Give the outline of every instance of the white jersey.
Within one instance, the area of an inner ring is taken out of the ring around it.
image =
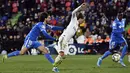
[[[64,51],[66,56],[67,55],[67,51],[66,53],[65,51],[69,50],[66,48],[68,47],[68,43],[70,40],[75,34],[78,28],[78,24],[79,24],[77,20],[77,17],[75,16],[70,18],[72,19],[71,20],[69,24],[65,30],[59,38],[58,45],[58,47],[57,52],[62,51]],[[58,51],[58,49],[59,49],[59,50]]]
[[[78,29],[78,26],[79,22],[77,20],[77,16],[75,14],[74,18],[72,15],[71,20],[69,24],[65,30],[62,34],[61,36],[64,36],[64,40],[66,40],[68,42],[75,34]]]
[[[68,50],[66,48],[68,47],[68,43],[69,41],[75,34],[77,32],[79,23],[77,19],[76,13],[79,9],[81,6],[79,6],[79,7],[75,9],[72,13],[72,15],[71,20],[69,24],[65,30],[59,38],[58,45],[58,49],[60,49],[56,51],[60,52],[58,51],[64,51],[65,49]]]
[[[75,9],[72,13],[72,15],[71,20],[69,24],[65,30],[62,34],[61,36],[63,37],[64,35],[64,40],[67,42],[72,38],[78,29],[78,27],[79,23],[77,19],[77,15],[76,14],[81,7],[80,5],[79,7]]]

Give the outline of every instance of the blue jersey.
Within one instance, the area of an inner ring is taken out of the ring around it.
[[[54,38],[47,33],[46,31],[47,29],[58,30],[62,30],[63,28],[62,27],[47,25],[49,24],[45,24],[42,22],[40,22],[36,24],[31,30],[27,36],[28,37],[30,37],[30,40],[35,41],[36,41],[38,37],[41,33],[41,31],[43,35],[47,38],[54,41],[56,39]]]
[[[125,28],[125,23],[126,19],[122,19],[120,22],[118,18],[117,18],[113,21],[112,25],[112,29],[111,38],[109,45],[110,50],[111,49],[117,46],[118,45],[122,45],[123,42],[127,44],[125,38],[123,36],[123,32],[125,31],[124,26]]]
[[[125,24],[126,19],[122,19],[120,22],[118,18],[117,18],[113,21],[112,26],[112,34],[119,35],[119,36],[123,34],[122,33],[126,30],[124,30]]]
[[[26,37],[24,41],[24,46],[27,48],[33,48],[31,47],[36,48],[37,48],[42,45],[37,41],[37,40],[40,34],[42,33],[45,37],[46,38],[50,39],[51,40],[55,41],[56,39],[49,35],[46,31],[47,29],[56,30],[63,30],[63,27],[53,26],[46,24],[42,23],[44,22],[40,22],[38,23],[34,26]]]

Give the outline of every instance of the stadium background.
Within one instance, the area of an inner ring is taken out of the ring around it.
[[[124,12],[129,6],[130,8],[130,0],[0,0],[0,52],[3,50],[7,50],[5,51],[9,52],[17,50],[20,50],[23,43],[23,41],[27,34],[30,30],[34,24],[38,22],[38,16],[40,13],[41,12],[46,12],[50,14],[51,16],[51,22],[50,20],[51,25],[58,26],[66,27],[68,24],[70,20],[70,16],[72,11],[73,10],[82,3],[85,2],[91,3],[90,4],[90,8],[88,9],[86,9],[85,16],[86,19],[84,23],[80,24],[80,28],[73,38],[70,42],[71,45],[76,47],[76,50],[78,50],[77,54],[101,54],[108,49],[108,43],[110,39],[111,29],[111,22],[115,19],[117,14],[119,11]],[[126,12],[127,19],[126,26],[127,26],[126,29],[125,36],[128,42],[129,45],[130,41],[130,31],[129,27],[130,17],[130,12]],[[42,35],[39,37],[39,41],[40,39],[47,47],[50,43],[51,44],[55,42],[45,39]],[[63,31],[58,31],[56,32],[48,30],[48,33],[50,33],[50,35],[56,38],[58,38],[62,32]],[[52,50],[52,54],[56,54],[55,51],[55,50],[50,49]],[[75,50],[70,47],[70,52],[72,52]]]

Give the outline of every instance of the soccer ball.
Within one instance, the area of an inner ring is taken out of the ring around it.
[[[120,59],[120,54],[118,53],[116,53],[112,55],[112,59],[114,62],[118,62]]]

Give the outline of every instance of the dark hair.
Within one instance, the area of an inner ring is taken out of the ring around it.
[[[77,19],[81,19],[79,18],[83,19],[84,17],[82,13],[79,13],[77,17]]]
[[[44,22],[45,18],[49,17],[48,16],[48,13],[43,12],[43,13],[40,14],[39,19],[40,22]]]
[[[123,13],[118,13],[118,16],[123,16]]]

